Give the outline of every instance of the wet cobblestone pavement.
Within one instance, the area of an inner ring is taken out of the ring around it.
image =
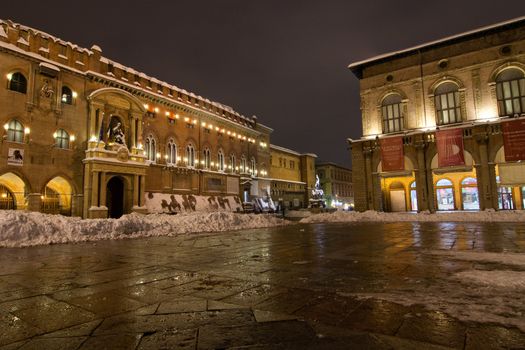
[[[215,234],[153,238],[0,250],[0,349],[220,349],[231,348],[254,349],[486,349],[525,348],[525,253],[525,224],[416,223],[368,224],[303,225]]]

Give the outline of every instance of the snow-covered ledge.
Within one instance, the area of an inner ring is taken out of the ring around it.
[[[95,206],[93,206],[88,209],[88,217],[92,219],[99,219],[104,218],[104,219],[108,217],[108,208],[105,206],[99,206],[101,207]]]
[[[132,212],[134,213],[143,214],[148,214],[148,210],[146,206],[133,206],[132,208]]]

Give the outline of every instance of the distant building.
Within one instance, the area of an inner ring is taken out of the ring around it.
[[[282,202],[288,208],[304,208],[308,207],[312,189],[315,187],[315,160],[317,156],[314,154],[301,154],[292,150],[274,145],[270,145],[270,156],[269,179],[271,182],[271,189],[270,193],[274,202]]]
[[[508,209],[525,209],[525,90],[525,17],[516,19],[404,50],[386,54],[349,65],[349,69],[360,79],[361,114],[364,136],[358,140],[351,140],[355,205],[357,210],[416,211]]]
[[[353,209],[354,205],[352,182],[352,170],[336,164],[334,163],[325,162],[316,164],[316,172],[319,177],[320,185],[323,190],[327,206],[342,209]]]

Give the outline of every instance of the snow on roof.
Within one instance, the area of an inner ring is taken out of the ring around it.
[[[4,20],[0,19],[0,37],[3,37],[7,38],[7,33],[2,25],[6,25],[33,33],[35,35],[50,39],[63,45],[68,46],[75,50],[87,53],[88,55],[92,55],[96,51],[102,52],[101,48],[97,45],[93,45],[90,50],[79,46],[70,42],[67,42],[59,38],[31,27],[25,26],[21,24],[12,22],[11,20]],[[110,63],[116,68],[139,75],[142,78],[147,79],[155,83],[189,95],[194,98],[198,98],[200,101],[205,99],[201,96],[197,96],[195,93],[186,91],[168,83],[160,80],[154,77],[150,77],[144,73],[135,70],[105,57],[101,57],[100,61],[107,64]],[[223,109],[238,116],[241,115],[234,111],[231,107],[218,103],[211,103],[215,106]],[[30,45],[24,38],[20,37],[17,42],[27,45]],[[207,98],[206,101],[210,101]]]
[[[352,70],[356,70],[360,68],[365,65],[388,58],[404,54],[442,44],[469,36],[477,34],[501,27],[512,24],[518,23],[525,20],[525,16],[521,16],[510,20],[501,22],[487,26],[481,27],[473,30],[450,36],[437,40],[425,43],[420,45],[397,51],[390,52],[383,54],[381,54],[371,58],[352,63],[347,67]]]
[[[299,156],[305,156],[303,155],[310,156],[317,158],[317,155],[312,153],[300,153],[284,147],[279,146],[272,144],[270,144],[270,148],[273,149],[283,152],[289,153],[292,154]]]

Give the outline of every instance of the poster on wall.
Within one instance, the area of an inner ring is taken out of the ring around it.
[[[520,119],[516,120],[507,121],[502,123],[504,145],[505,161],[518,161],[525,160],[525,119]]]
[[[7,163],[8,165],[21,166],[23,165],[24,153],[24,149],[10,148],[9,147],[8,154]]]
[[[381,152],[381,159],[382,171],[404,171],[404,158],[403,141],[402,137],[392,137],[390,138],[385,138],[379,140]]]
[[[446,130],[440,130],[436,131],[436,140],[438,155],[438,165],[440,168],[444,167],[465,165],[463,141],[463,129],[448,129]]]

